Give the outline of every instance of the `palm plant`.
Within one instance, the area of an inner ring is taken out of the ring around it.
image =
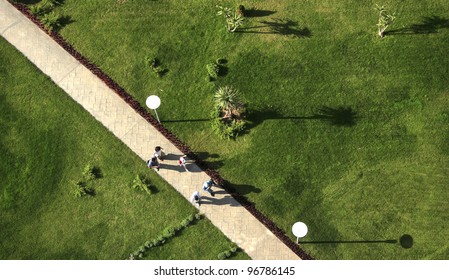
[[[385,30],[394,22],[395,18],[395,14],[393,13],[394,14],[389,13],[383,5],[382,6],[376,5],[376,9],[379,13],[379,17],[377,25],[378,29],[378,35],[382,38],[383,38],[385,34]]]
[[[225,111],[225,116],[222,118],[229,118],[232,116],[232,112],[233,110],[238,108],[240,104],[240,101],[238,97],[239,92],[235,89],[232,87],[228,86],[224,86],[217,89],[215,93],[215,102],[217,107]]]
[[[225,17],[226,21],[226,28],[228,32],[234,32],[237,28],[243,24],[244,19],[243,14],[236,11],[234,11],[230,8],[217,5],[218,10],[217,15],[222,15]]]

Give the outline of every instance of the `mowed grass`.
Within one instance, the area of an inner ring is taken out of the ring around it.
[[[200,154],[243,194],[256,204],[257,208],[278,224],[293,239],[290,229],[294,222],[303,221],[309,226],[309,232],[300,245],[314,257],[321,259],[449,259],[448,203],[449,123],[449,7],[446,0],[420,1],[383,1],[386,6],[397,13],[397,19],[384,40],[376,37],[376,12],[372,1],[361,3],[355,0],[335,1],[262,1],[224,2],[234,6],[241,4],[256,11],[239,32],[231,34],[225,32],[224,19],[216,16],[215,3],[207,0],[197,0],[182,4],[178,1],[89,1],[67,0],[57,11],[72,18],[73,22],[62,28],[61,34],[81,52],[105,71],[143,105],[148,94],[157,94],[163,100],[158,112],[164,124]],[[213,105],[213,92],[219,85],[232,85],[241,91],[242,98],[248,105],[249,130],[235,141],[221,141],[213,133],[207,120]],[[227,74],[214,83],[207,82],[205,64],[225,57]],[[146,55],[156,56],[168,73],[159,79],[144,65]],[[405,234],[413,236],[413,248],[403,249],[398,241]]]
[[[189,215],[196,212],[195,208],[163,180],[145,167],[145,163],[69,97],[1,37],[0,42],[0,173],[2,180],[0,184],[0,259],[124,259],[147,241],[158,237],[166,227],[176,226]],[[146,258],[157,259],[216,259],[219,253],[228,249],[232,243],[205,218],[187,228],[163,246],[152,249]],[[101,177],[90,183],[96,190],[96,196],[78,198],[73,195],[74,182],[81,179],[84,166],[91,163],[100,169]],[[156,192],[152,195],[132,189],[131,184],[137,174],[143,174],[150,179]],[[245,253],[239,252],[234,259],[249,259]]]

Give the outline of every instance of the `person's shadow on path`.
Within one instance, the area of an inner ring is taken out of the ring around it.
[[[201,199],[201,204],[205,204],[222,205],[228,205],[233,207],[240,206],[240,205],[234,198],[229,195],[225,195],[225,196],[221,198],[217,198],[208,196],[202,196]]]

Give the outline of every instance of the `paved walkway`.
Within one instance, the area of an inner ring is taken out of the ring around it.
[[[261,260],[274,259],[278,260],[287,259],[300,259],[292,251],[227,193],[220,191],[213,198],[201,189],[202,184],[209,177],[193,163],[187,167],[194,172],[187,173],[176,164],[181,152],[100,80],[23,15],[5,0],[0,0],[0,34],[13,45],[69,95],[140,157],[145,161],[150,157],[155,146],[162,146],[167,154],[173,155],[162,163],[159,175],[163,178],[188,200],[195,189],[199,190],[203,197],[205,203],[201,205],[200,210],[208,219],[230,239],[246,252],[251,258]]]

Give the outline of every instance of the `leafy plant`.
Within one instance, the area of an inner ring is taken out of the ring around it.
[[[244,120],[239,120],[235,119],[229,120],[224,120],[218,117],[214,117],[216,118],[212,118],[212,121],[211,126],[213,131],[222,139],[228,139],[226,140],[234,139],[245,129],[246,123]],[[212,113],[214,114],[213,115],[217,116],[217,114]]]
[[[152,56],[147,56],[145,59],[146,64],[158,77],[162,77],[168,70],[167,69],[163,69],[160,65],[160,61],[156,58]]]
[[[209,77],[216,79],[218,76],[220,69],[218,64],[214,62],[207,64],[206,66],[208,73]]]
[[[86,189],[83,187],[85,187],[85,183],[80,181],[75,183],[74,194],[75,197],[82,197],[86,195],[87,195]]]
[[[79,181],[75,183],[74,194],[75,197],[82,197],[87,195],[91,195],[91,196],[95,195],[95,190],[91,187],[87,186],[85,182],[81,181]]]
[[[93,180],[97,178],[97,175],[95,173],[95,167],[90,164],[87,164],[83,170],[83,172],[82,174],[84,179],[87,181]]]
[[[217,15],[222,16],[224,16],[226,21],[226,30],[229,32],[233,32],[239,27],[243,24],[244,20],[243,14],[231,9],[231,8],[218,5],[217,6],[218,10]]]
[[[140,175],[136,175],[136,177],[133,181],[132,188],[147,192],[147,193],[151,195],[152,193],[152,192],[150,188],[150,183],[148,179],[146,178],[142,178]]]
[[[61,27],[60,18],[60,16],[56,13],[53,11],[51,12],[43,15],[40,19],[41,21],[48,30],[51,31],[55,29],[57,29]]]
[[[394,22],[395,18],[395,13],[391,13],[382,5],[383,6],[376,5],[375,9],[379,12],[378,16],[379,16],[377,25],[378,29],[378,35],[382,38],[384,37],[386,29]]]
[[[37,16],[41,16],[52,11],[57,4],[59,4],[59,1],[51,0],[43,0],[31,6],[30,7],[30,12],[33,14]]]

